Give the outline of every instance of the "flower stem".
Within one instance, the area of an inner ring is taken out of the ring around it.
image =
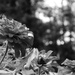
[[[43,66],[39,66],[38,73],[38,75],[40,75],[41,67]]]
[[[1,65],[8,51],[8,42],[7,45],[5,53],[3,57],[0,62],[0,66]]]

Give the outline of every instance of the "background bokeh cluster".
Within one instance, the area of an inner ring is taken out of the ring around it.
[[[38,48],[40,50],[44,50],[48,51],[49,50],[53,50],[53,55],[59,55],[61,59],[60,60],[61,62],[66,58],[73,60],[75,59],[75,0],[0,0],[0,14],[4,14],[5,15],[9,18],[12,18],[24,24],[26,24],[27,27],[30,28],[31,32],[32,30],[34,34],[34,42],[33,47]]]

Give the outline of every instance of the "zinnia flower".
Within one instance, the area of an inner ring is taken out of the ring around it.
[[[24,49],[31,47],[33,44],[33,39],[34,37],[32,32],[28,30],[30,29],[25,26],[27,25],[21,25],[23,24],[19,22],[12,19],[13,20],[7,19],[8,18],[4,15],[2,15],[2,17],[0,19],[0,40],[5,40],[3,41],[7,40],[8,42],[8,46],[14,49],[15,51],[15,56],[18,58],[20,55],[21,57],[25,56],[25,52],[26,50]]]

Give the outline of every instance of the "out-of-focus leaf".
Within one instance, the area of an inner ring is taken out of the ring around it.
[[[48,61],[47,66],[47,67],[52,66],[58,67],[60,65],[56,62],[49,63]]]
[[[41,50],[40,53],[45,54],[47,52],[45,50]]]
[[[35,75],[35,72],[32,70],[22,70],[21,74],[22,72],[22,75]]]
[[[14,75],[12,74],[14,73],[10,72],[4,70],[0,70],[0,75]]]
[[[70,68],[63,67],[59,66],[58,71],[58,75],[72,75],[72,70],[71,72]]]
[[[23,67],[29,67],[31,65],[31,61],[35,60],[33,59],[38,59],[39,53],[38,49],[35,49],[34,47],[32,55],[29,57],[27,62],[25,66]]]
[[[46,58],[47,60],[53,51],[49,50],[46,54],[45,60]]]
[[[58,73],[53,72],[49,72],[50,75],[58,75]]]
[[[31,61],[38,58],[38,53],[39,55],[38,49],[35,49],[35,47],[31,52],[31,53],[27,55],[29,56],[27,56],[21,60],[19,65],[16,67],[15,72],[16,72],[24,68],[25,66],[25,68],[28,67],[29,68],[31,64]]]
[[[71,65],[69,66],[75,65],[75,60],[71,60],[67,59],[61,64],[67,65]]]
[[[58,72],[58,68],[60,65],[55,61],[53,62],[48,62],[47,65],[48,71],[54,72]]]

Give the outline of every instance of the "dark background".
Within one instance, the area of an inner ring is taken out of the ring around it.
[[[26,24],[27,27],[31,29],[30,30],[34,33],[34,42],[33,47],[38,48],[40,50],[44,50],[48,51],[49,50],[53,50],[53,55],[57,55],[57,53],[60,57],[60,60],[61,62],[65,59],[67,58],[73,60],[75,59],[75,40],[71,40],[74,39],[75,39],[74,34],[75,36],[74,32],[75,34],[75,15],[73,10],[72,12],[72,7],[71,7],[74,0],[68,0],[68,4],[66,8],[64,6],[63,8],[63,3],[62,3],[62,7],[58,9],[56,9],[60,11],[57,16],[55,12],[53,15],[54,10],[53,12],[54,9],[50,8],[46,8],[48,7],[44,8],[40,3],[44,0],[0,0],[0,14],[4,14],[5,15],[9,18],[12,18],[24,24]],[[49,17],[53,17],[54,19],[55,20],[45,23],[43,23],[40,19],[36,18],[35,13],[37,9],[38,8],[42,8],[40,9],[45,11],[45,12],[47,11],[46,15]],[[68,35],[65,33],[69,32],[69,35],[67,37],[71,39],[67,42],[64,40],[66,37],[65,35]],[[64,21],[66,21],[66,19],[68,23],[69,24],[65,25]],[[57,22],[59,21],[63,22],[61,24]],[[61,44],[58,44],[59,43]]]

